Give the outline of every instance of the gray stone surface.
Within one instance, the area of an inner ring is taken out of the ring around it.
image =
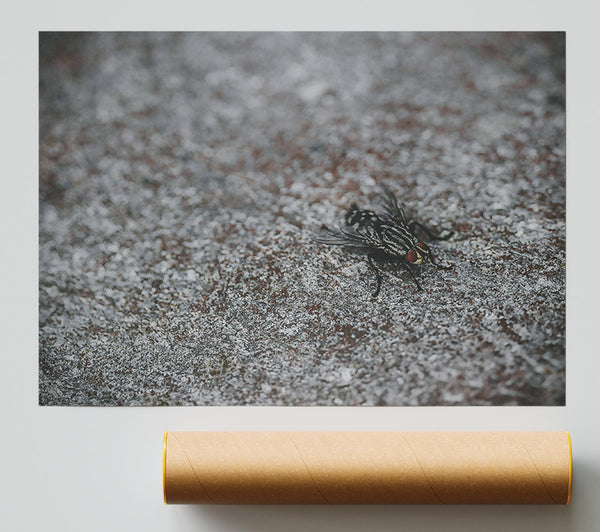
[[[561,405],[565,399],[565,34],[157,34],[41,34],[40,45],[40,403],[47,405]],[[422,266],[418,277],[425,290],[418,293],[406,274],[388,265],[379,299],[370,298],[376,282],[364,259],[310,240],[321,224],[338,225],[351,202],[367,207],[383,182],[392,188],[413,217],[435,228],[454,229],[455,238],[431,245],[442,261],[455,263],[454,273]]]

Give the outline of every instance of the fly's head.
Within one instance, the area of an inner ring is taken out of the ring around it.
[[[406,257],[407,261],[412,264],[421,264],[427,262],[430,258],[430,251],[427,245],[423,242],[419,242],[407,252]]]

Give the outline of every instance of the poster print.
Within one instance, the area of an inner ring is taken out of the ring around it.
[[[556,33],[40,33],[39,84],[39,403],[49,405],[559,405],[565,404],[565,34]]]

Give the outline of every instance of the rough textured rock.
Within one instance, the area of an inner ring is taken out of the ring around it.
[[[433,34],[164,34],[138,34],[42,34],[40,40],[40,404],[63,405],[263,404],[267,405],[561,405],[565,398],[565,34]],[[454,229],[455,238],[431,245],[442,261],[455,263],[454,273],[423,266],[418,275],[425,291],[418,293],[406,273],[388,265],[379,299],[371,300],[375,279],[364,259],[311,241],[321,224],[338,225],[353,200],[367,207],[383,182],[392,188],[413,217],[435,228]]]

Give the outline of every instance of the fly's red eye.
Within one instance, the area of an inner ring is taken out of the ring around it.
[[[417,259],[417,256],[415,251],[414,250],[410,250],[407,255],[407,259],[410,263],[414,263]]]

